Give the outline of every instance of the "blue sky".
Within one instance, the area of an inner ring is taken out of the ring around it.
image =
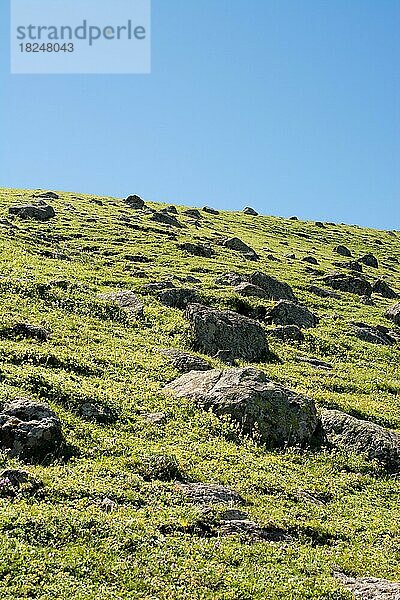
[[[400,229],[400,85],[399,81],[400,31],[400,0],[152,0],[152,47],[153,63],[151,75],[44,75],[36,76],[10,75],[8,43],[8,2],[2,0],[0,8],[0,110],[1,138],[0,187],[43,188],[119,196],[136,193],[150,200],[238,210],[249,204],[265,214],[361,224],[374,227]]]

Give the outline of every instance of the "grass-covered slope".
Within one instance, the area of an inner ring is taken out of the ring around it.
[[[274,304],[266,300],[242,299],[229,288],[214,284],[217,275],[231,270],[246,274],[259,269],[291,284],[300,301],[320,317],[319,326],[305,331],[304,343],[270,341],[270,348],[282,361],[255,365],[278,383],[312,397],[319,407],[334,408],[400,431],[400,346],[381,346],[356,339],[350,320],[390,326],[383,313],[395,302],[374,294],[374,306],[363,305],[358,295],[339,292],[337,298],[320,298],[307,289],[319,278],[310,269],[329,273],[340,258],[332,249],[339,244],[346,244],[356,257],[371,251],[379,259],[379,268],[364,267],[364,274],[371,282],[381,277],[400,293],[400,234],[329,223],[322,227],[307,222],[229,212],[203,214],[197,227],[179,206],[177,218],[185,227],[180,229],[153,222],[144,211],[130,209],[123,200],[62,193],[51,202],[57,216],[46,222],[8,218],[8,206],[32,202],[32,190],[0,190],[1,225],[0,329],[0,403],[20,396],[47,402],[62,420],[67,455],[47,464],[28,465],[1,453],[1,467],[26,468],[45,484],[38,494],[0,498],[0,597],[9,600],[30,598],[91,600],[203,598],[222,599],[335,599],[351,597],[333,575],[336,570],[351,576],[371,576],[400,580],[399,481],[363,457],[329,448],[267,450],[255,440],[243,438],[231,424],[185,401],[160,393],[164,385],[180,375],[159,350],[172,347],[191,350],[192,337],[183,311],[163,306],[153,295],[139,295],[144,283],[193,276],[201,282],[181,284],[199,289],[207,305],[234,310]],[[205,517],[200,508],[188,503],[174,484],[175,480],[225,484],[245,498],[247,514],[263,527],[286,531],[291,541],[253,542],[239,536],[208,536],[202,526]],[[121,310],[98,298],[98,293],[134,289],[145,304],[144,318],[129,321]],[[81,418],[79,408],[87,400],[111,407],[118,419],[111,425],[94,424]],[[53,334],[47,342],[1,334],[20,321],[43,326]],[[220,237],[240,237],[261,256],[256,264],[242,259],[240,254],[214,243]],[[205,241],[217,251],[214,258],[195,257],[176,247],[187,241]],[[320,359],[333,365],[330,371],[299,362],[298,355]],[[166,412],[165,424],[155,425],[145,421],[143,413]],[[312,254],[318,266],[300,260]],[[213,367],[224,367],[223,363],[208,357]],[[62,279],[61,287],[47,284]],[[150,208],[166,207],[147,202]]]

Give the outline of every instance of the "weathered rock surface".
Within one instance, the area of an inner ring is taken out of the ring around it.
[[[195,289],[187,288],[170,288],[159,292],[157,295],[157,299],[165,306],[173,308],[184,309],[189,304],[195,303],[200,301],[200,297],[198,293]]]
[[[181,372],[186,373],[192,371],[205,371],[211,369],[211,365],[204,359],[195,355],[177,349],[172,348],[168,349],[161,349],[162,354],[166,356],[174,367]]]
[[[294,302],[297,300],[295,295],[290,285],[260,271],[256,271],[249,276],[249,282],[263,289],[266,293],[266,297],[273,300],[290,300]]]
[[[167,385],[165,391],[173,393],[179,398],[186,398],[193,401],[202,409],[211,410],[219,416],[229,416],[240,428],[242,433],[249,435],[257,434],[261,442],[268,447],[282,447],[286,445],[307,445],[311,442],[318,425],[316,409],[313,400],[282,387],[268,379],[262,371],[251,368],[235,368],[222,371],[215,369],[201,373],[193,372],[184,375]]]
[[[202,216],[199,210],[197,209],[188,209],[184,211],[184,213],[185,215],[191,217],[195,219],[201,219]]]
[[[36,339],[39,341],[47,341],[51,336],[50,331],[45,328],[41,326],[37,326],[26,323],[20,322],[12,326],[10,332],[11,334],[25,338],[29,338]]]
[[[392,582],[384,579],[369,577],[361,577],[357,578],[349,577],[341,573],[335,573],[335,575],[352,594],[356,599],[365,600],[400,600],[400,582]]]
[[[247,215],[254,216],[258,216],[259,213],[252,208],[250,207],[246,207],[243,209],[243,213]]]
[[[81,416],[86,420],[96,422],[102,424],[107,424],[115,422],[116,418],[114,412],[108,407],[97,403],[87,402],[82,404],[79,411]]]
[[[176,217],[170,214],[161,212],[155,212],[151,215],[150,219],[155,222],[168,225],[179,228],[182,228],[183,226],[178,220]]]
[[[264,321],[278,325],[295,325],[300,328],[311,328],[316,326],[319,321],[318,317],[307,308],[303,306],[293,302],[285,300],[281,300],[273,307],[268,310]]]
[[[313,256],[311,255],[309,255],[304,257],[301,259],[303,263],[304,262],[311,264],[317,265],[319,264],[317,259]]]
[[[142,294],[151,294],[164,290],[168,289],[175,288],[175,284],[171,281],[167,280],[168,281],[153,282],[143,285],[140,290]]]
[[[392,320],[395,324],[400,326],[400,302],[388,309],[388,310],[385,314],[386,318]]]
[[[201,209],[205,212],[209,214],[218,215],[219,213],[219,211],[218,210],[211,207],[205,206]]]
[[[339,245],[334,248],[334,252],[335,252],[340,255],[346,257],[351,257],[352,255],[352,254],[349,248],[348,248],[344,245]]]
[[[340,298],[340,295],[330,290],[327,290],[318,286],[313,285],[308,288],[310,292],[322,298],[326,298],[330,297],[335,298]]]
[[[285,325],[283,326],[279,326],[273,329],[267,330],[267,335],[271,336],[284,341],[295,341],[300,342],[304,340],[304,335],[299,327],[295,325]]]
[[[223,246],[232,250],[236,251],[241,252],[246,259],[253,260],[258,260],[258,256],[254,249],[249,246],[240,239],[236,237],[231,238],[223,240]]]
[[[142,209],[144,207],[145,203],[138,195],[129,195],[124,201],[130,208],[138,210]]]
[[[270,357],[265,331],[259,323],[253,320],[232,311],[221,311],[209,308],[200,304],[192,304],[187,307],[186,314],[195,337],[196,345],[199,350],[211,356],[216,355],[219,350],[229,350],[234,358],[240,358],[250,361],[261,361]]]
[[[361,296],[371,296],[372,292],[372,286],[367,280],[362,277],[338,273],[325,276],[322,280],[325,284],[337,290],[350,293],[357,294]]]
[[[63,443],[63,439],[60,420],[54,412],[46,405],[24,399],[16,399],[3,406],[0,410],[0,447],[10,452],[11,456],[18,457],[23,460],[41,460],[51,455],[58,453]]]
[[[333,265],[336,267],[347,269],[357,272],[361,273],[363,272],[363,268],[362,264],[356,261],[340,262],[333,262]]]
[[[395,299],[398,298],[398,294],[390,287],[388,283],[383,280],[378,280],[373,284],[372,289],[373,293],[375,293],[385,298],[391,299]]]
[[[377,460],[390,471],[398,471],[400,468],[400,434],[368,421],[361,420],[337,410],[328,410],[324,409],[320,412],[322,427],[328,441],[335,446],[350,450],[357,453],[363,453],[371,460]]]
[[[108,293],[102,293],[97,296],[104,301],[113,302],[126,311],[130,316],[135,317],[143,317],[144,305],[135,294],[132,290],[125,290],[124,291],[120,291]]]
[[[176,483],[176,488],[192,503],[201,505],[230,504],[244,504],[245,502],[243,498],[236,492],[228,487],[216,484],[192,483]]]
[[[357,259],[359,263],[360,262],[365,265],[371,267],[376,268],[380,267],[377,258],[371,253],[369,253],[364,255]]]
[[[247,276],[239,273],[233,272],[228,272],[217,276],[214,281],[215,284],[225,286],[231,285],[232,286],[236,286],[246,282]]]
[[[29,205],[13,206],[9,207],[9,216],[16,216],[22,219],[32,219],[40,221],[46,221],[54,217],[56,213],[53,207],[43,202],[42,204],[38,205]]]
[[[245,282],[235,286],[234,291],[240,295],[247,297],[251,297],[266,298],[268,297],[266,291],[261,288],[255,285]]]
[[[360,322],[352,322],[353,329],[355,334],[360,340],[372,343],[391,346],[396,343],[396,339],[390,335],[389,329],[383,326],[374,326],[370,325]]]
[[[215,254],[214,250],[211,247],[201,243],[193,243],[187,242],[180,245],[179,246],[180,249],[184,250],[190,254],[201,257],[208,258],[212,258]]]

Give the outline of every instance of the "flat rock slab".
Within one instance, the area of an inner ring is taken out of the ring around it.
[[[192,503],[201,505],[228,504],[232,505],[245,503],[244,499],[235,491],[225,486],[215,484],[193,483],[176,483],[176,488]]]
[[[63,444],[63,439],[60,419],[48,406],[25,399],[16,399],[3,406],[0,410],[0,447],[10,452],[11,456],[18,457],[23,460],[32,461],[41,460],[49,456],[58,453]]]
[[[341,573],[336,573],[335,575],[343,584],[347,589],[351,591],[354,597],[363,600],[400,600],[400,582],[392,582],[385,579],[375,578],[370,577],[358,578],[349,577]]]
[[[358,454],[363,453],[371,460],[376,460],[384,466],[388,471],[396,471],[400,470],[400,434],[371,422],[358,419],[340,411],[323,409],[320,412],[322,427],[327,439],[332,445],[353,451]]]
[[[268,379],[262,371],[252,368],[234,368],[225,370],[214,369],[206,372],[192,372],[184,375],[167,385],[163,391],[175,394],[179,398],[186,398],[195,402],[197,406],[205,410],[211,410],[219,416],[229,416],[240,428],[242,433],[248,435],[257,434],[261,442],[269,447],[282,447],[288,445],[309,445],[319,425],[314,400],[282,387]]]
[[[178,228],[182,228],[183,226],[178,220],[176,217],[167,213],[159,212],[155,212],[151,215],[150,219],[155,222],[163,224],[172,226]]]
[[[190,304],[185,311],[195,338],[196,346],[199,351],[214,357],[221,350],[228,350],[234,358],[241,358],[245,360],[256,362],[268,359],[270,355],[265,331],[259,323],[253,320],[232,311],[221,311],[198,304]]]
[[[131,316],[136,318],[138,317],[142,317],[144,313],[144,305],[139,299],[133,291],[129,290],[123,290],[125,291],[120,291],[108,293],[102,293],[97,296],[104,301],[116,303],[119,307],[123,309]]]

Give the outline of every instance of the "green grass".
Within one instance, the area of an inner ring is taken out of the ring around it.
[[[21,395],[47,401],[62,419],[64,433],[71,452],[71,459],[44,466],[35,464],[27,468],[45,483],[38,496],[0,500],[0,597],[9,600],[36,599],[117,600],[134,599],[342,599],[351,597],[332,576],[336,569],[351,575],[400,579],[400,554],[398,481],[361,457],[336,451],[266,451],[253,440],[241,438],[230,424],[197,409],[191,403],[164,396],[160,389],[178,374],[157,349],[168,347],[190,349],[192,335],[181,311],[163,307],[153,296],[143,296],[145,319],[130,324],[121,311],[96,298],[97,293],[123,289],[139,290],[147,282],[193,275],[202,281],[196,286],[211,306],[236,307],[239,300],[231,289],[214,285],[216,275],[233,269],[245,273],[259,269],[290,283],[300,299],[322,319],[300,345],[273,341],[269,345],[283,362],[257,365],[276,381],[314,398],[319,406],[335,407],[395,429],[400,429],[399,347],[381,347],[356,340],[349,325],[350,320],[385,325],[384,311],[395,302],[375,296],[375,306],[364,306],[356,295],[341,293],[339,299],[321,299],[306,290],[316,279],[299,259],[312,253],[320,263],[316,268],[329,273],[335,260],[344,260],[332,251],[338,243],[348,245],[356,256],[371,251],[379,258],[380,269],[363,268],[371,282],[378,274],[400,292],[400,265],[387,259],[400,256],[400,235],[343,225],[326,225],[324,229],[310,223],[267,216],[253,217],[231,212],[203,216],[200,230],[189,224],[180,206],[178,218],[188,226],[170,237],[171,229],[152,222],[140,211],[129,210],[120,199],[102,198],[103,206],[90,202],[94,197],[60,192],[60,199],[51,202],[58,216],[49,223],[13,220],[14,228],[1,224],[0,283],[0,393],[3,400]],[[251,543],[238,537],[203,537],[190,529],[203,518],[199,509],[188,504],[173,486],[176,472],[189,481],[224,483],[238,491],[248,502],[246,510],[259,524],[283,528],[293,535],[292,543]],[[1,337],[1,331],[20,320],[43,325],[53,332],[47,343]],[[80,419],[79,406],[87,400],[96,400],[113,408],[119,416],[116,424],[99,426]],[[237,253],[215,245],[214,240],[221,235],[240,237],[260,254],[259,264],[243,261]],[[209,241],[217,251],[215,259],[196,258],[176,248],[183,241]],[[6,219],[9,204],[31,201],[32,191],[1,189],[0,215]],[[331,362],[333,371],[322,371],[294,360],[298,353]],[[145,422],[140,413],[166,411],[169,421],[160,428]],[[150,263],[136,264],[124,257],[139,254],[149,257]],[[116,509],[108,513],[100,507],[104,497],[115,501]],[[0,461],[4,467],[24,465],[3,455]],[[68,286],[49,286],[48,282],[63,279]],[[253,306],[271,304],[267,301],[247,300]],[[125,226],[122,217],[129,216],[132,227]],[[284,255],[295,252],[297,260],[288,260]],[[279,261],[266,259],[272,253]]]

